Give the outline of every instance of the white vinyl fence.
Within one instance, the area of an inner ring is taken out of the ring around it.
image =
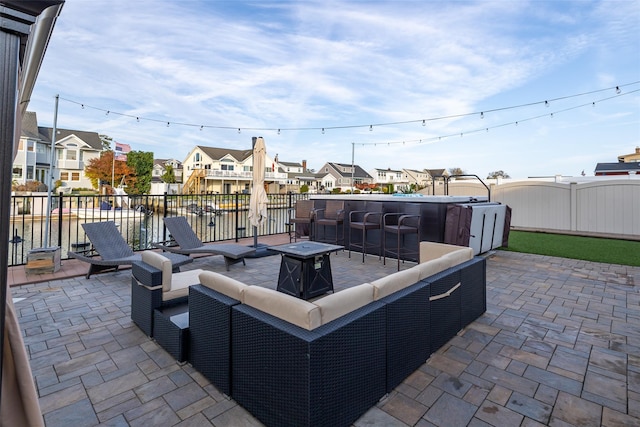
[[[503,180],[487,184],[491,191],[491,201],[503,203],[512,208],[511,227],[522,229],[557,232],[583,235],[604,236],[640,240],[640,176],[613,179],[608,177],[570,178],[556,178],[554,182],[550,180],[533,180],[511,181]],[[487,190],[482,184],[468,180],[459,180],[448,184],[449,195],[470,195],[487,196]],[[436,187],[436,194],[442,194],[443,188]]]

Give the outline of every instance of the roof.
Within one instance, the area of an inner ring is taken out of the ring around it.
[[[278,163],[285,166],[296,167],[302,167],[302,164],[297,162],[289,162],[279,161]]]
[[[381,168],[374,168],[374,170],[381,172],[401,173],[403,172],[400,170],[395,170],[388,168],[387,169]]]
[[[27,111],[22,119],[22,128],[21,130],[22,136],[33,139],[38,139],[42,137],[39,134],[37,123],[37,117],[35,112],[31,112]]]
[[[37,126],[37,117],[36,113],[27,111],[23,117],[22,124],[22,135],[29,138],[34,138],[42,140],[44,142],[51,142],[54,129],[46,127],[41,127]],[[93,148],[102,152],[103,147],[102,142],[98,133],[76,130],[62,129],[58,128],[57,130],[56,141],[60,140],[69,136],[74,135]]]
[[[210,147],[202,146],[197,146],[201,151],[209,157],[215,160],[219,160],[223,158],[228,155],[230,155],[239,161],[243,161],[250,157],[253,153],[253,150],[249,149],[245,150],[237,150],[225,148]]]
[[[353,175],[354,178],[373,178],[370,174],[363,169],[358,165],[344,164],[340,163],[328,162],[326,163],[333,168],[340,176],[345,177],[350,177],[352,176],[351,172],[346,173],[342,173],[340,168],[350,168],[353,166],[354,170]]]
[[[446,169],[426,169],[426,170],[431,176],[432,177],[438,177],[447,175],[446,173]]]
[[[616,162],[614,163],[597,163],[595,170],[595,174],[611,174],[615,173],[622,174],[632,172],[640,173],[640,162]]]

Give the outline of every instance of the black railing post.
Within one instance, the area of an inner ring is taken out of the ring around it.
[[[163,209],[163,218],[167,218],[168,206],[168,194],[165,190],[164,194]],[[166,232],[166,227],[164,227],[164,221],[162,225],[163,233],[162,241],[165,242],[167,241]]]
[[[235,193],[235,242],[239,242],[239,193],[237,190]]]
[[[62,201],[63,203],[63,193],[59,191],[58,212],[58,237],[57,246],[61,248],[62,236],[61,238],[62,234],[63,227],[62,226],[63,212],[62,205],[63,207]],[[48,206],[46,207],[49,209],[52,207]]]

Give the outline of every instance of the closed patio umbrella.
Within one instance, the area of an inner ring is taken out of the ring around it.
[[[262,137],[257,137],[255,141],[253,149],[253,183],[250,198],[248,218],[250,223],[254,226],[254,247],[258,248],[257,239],[257,227],[267,220],[267,206],[268,200],[266,192],[264,188],[266,155],[266,149],[264,141]]]

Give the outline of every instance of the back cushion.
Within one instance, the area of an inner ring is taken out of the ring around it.
[[[423,241],[420,244],[420,263],[425,262],[434,259],[438,258],[448,253],[464,248],[465,247],[461,246],[433,242]]]
[[[324,297],[314,301],[314,304],[320,308],[323,325],[342,316],[368,304],[373,301],[374,289],[371,284],[365,283]]]
[[[171,290],[172,269],[172,265],[171,261],[167,258],[158,253],[151,251],[143,251],[141,257],[142,257],[142,261],[162,271],[162,284],[163,292],[167,292]]]
[[[311,330],[321,325],[321,315],[319,307],[309,302],[274,290],[252,285],[247,287],[242,294],[242,303],[279,318],[307,330]]]
[[[199,279],[201,284],[207,287],[239,301],[241,298],[243,291],[248,287],[245,284],[236,280],[215,272],[209,271],[200,272]]]
[[[415,267],[419,273],[419,280],[425,279],[435,274],[445,270],[450,267],[450,262],[443,257],[439,258],[420,263]]]
[[[402,270],[371,282],[371,284],[374,288],[374,299],[378,300],[387,296],[399,290],[403,289],[416,283],[420,280],[420,270],[417,268],[421,265],[418,265],[406,270]]]
[[[457,250],[447,254],[442,257],[449,265],[449,267],[453,267],[472,259],[474,255],[472,248],[461,248]]]

